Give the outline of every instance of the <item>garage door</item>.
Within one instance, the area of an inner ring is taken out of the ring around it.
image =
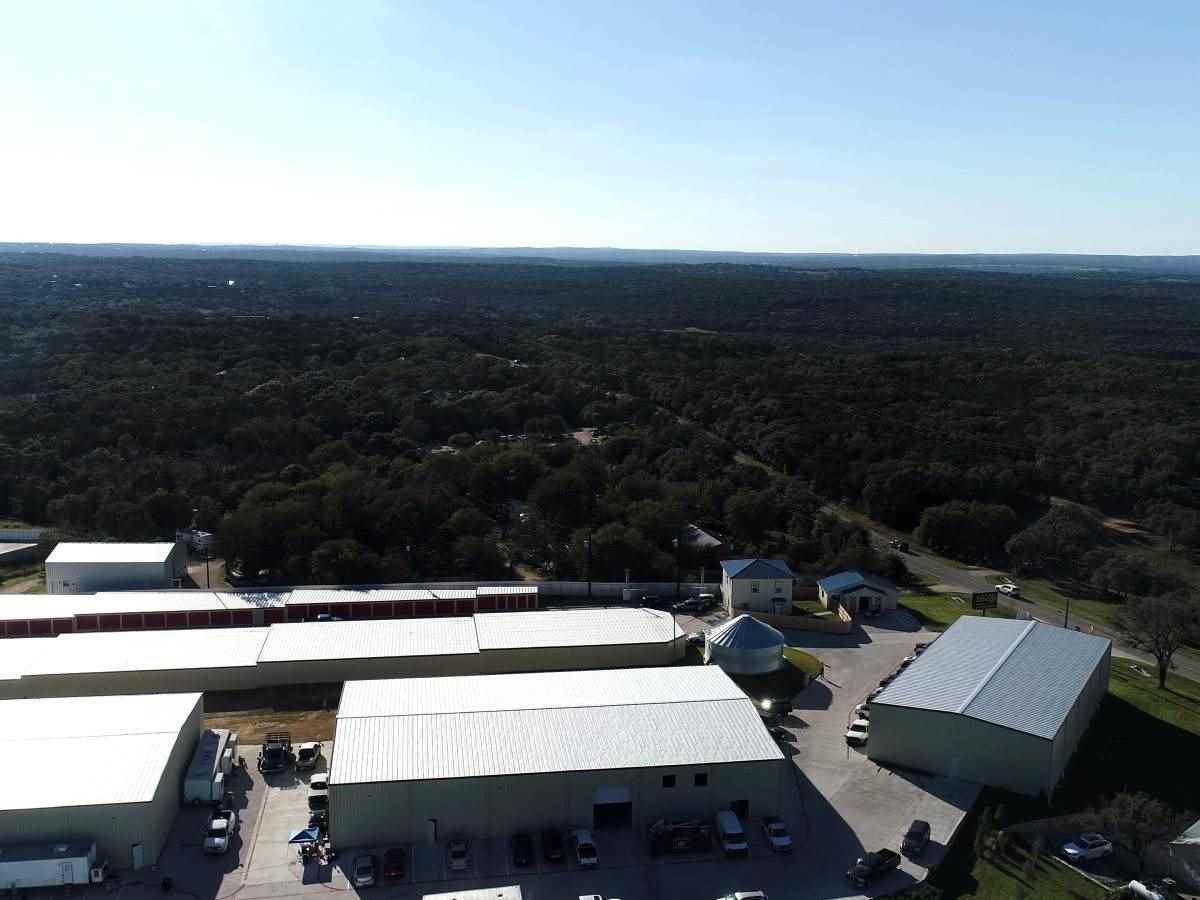
[[[597,830],[609,828],[620,828],[632,826],[633,817],[631,791],[628,786],[609,786],[597,789],[594,796],[593,815],[593,828]]]

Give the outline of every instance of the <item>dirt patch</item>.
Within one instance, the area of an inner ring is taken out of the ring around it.
[[[1121,534],[1132,535],[1149,538],[1151,534],[1136,523],[1130,520],[1113,518],[1105,518],[1102,522],[1103,527],[1107,529]]]
[[[575,441],[582,445],[586,446],[592,444],[595,439],[595,428],[586,428],[573,432],[572,435]]]
[[[239,732],[239,742],[247,744],[260,744],[267,733],[274,731],[289,731],[294,742],[309,741],[328,741],[334,738],[336,714],[333,710],[285,711],[263,709],[240,712],[217,713],[203,716],[205,727],[230,729]]]

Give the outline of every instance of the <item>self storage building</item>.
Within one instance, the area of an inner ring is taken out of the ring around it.
[[[1052,793],[1107,690],[1110,664],[1109,640],[1038,622],[962,616],[872,702],[867,755],[873,760],[895,766],[944,775],[1027,794]]]
[[[181,779],[200,735],[201,695],[193,693],[0,701],[0,771],[8,772],[0,798],[0,845],[83,839],[95,840],[99,857],[123,869],[153,865],[162,850],[181,802]]]
[[[783,756],[751,702],[719,667],[682,667],[494,675],[347,683],[340,703],[330,777],[330,830],[337,847],[440,841],[455,835],[477,838],[508,836],[519,829],[625,827],[641,830],[656,819],[710,818],[718,809],[733,807],[744,816],[774,813],[789,782]]]
[[[625,608],[489,613],[468,617],[401,620],[282,623],[264,627],[63,634],[53,638],[4,642],[0,659],[0,697],[12,698],[176,691],[235,691],[294,684],[329,683],[360,679],[566,669],[668,665],[684,656],[684,634],[668,612]]]

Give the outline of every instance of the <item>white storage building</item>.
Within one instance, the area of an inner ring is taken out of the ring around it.
[[[707,818],[731,806],[744,816],[774,813],[788,782],[783,754],[766,730],[753,704],[718,667],[684,667],[496,675],[347,683],[342,694],[330,774],[330,829],[334,845],[342,848],[393,843],[438,842],[455,835],[477,838],[510,836],[514,831],[577,827],[643,829],[655,819]]]
[[[867,754],[874,761],[994,786],[1029,795],[1052,794],[1108,688],[1110,662],[1109,640],[1038,622],[969,616],[960,618],[871,703],[871,720]]]
[[[684,635],[668,612],[614,608],[479,614],[475,616],[426,619],[284,623],[261,627],[67,633],[54,637],[3,641],[0,651],[0,698],[67,696],[168,691],[232,691],[291,684],[327,683],[361,679],[592,668],[669,665],[684,656]]]
[[[171,542],[131,543],[95,543],[59,543],[45,561],[47,591],[53,594],[86,593],[107,590],[177,588],[187,573],[186,544]]]
[[[96,840],[99,856],[117,867],[141,868],[156,862],[180,806],[181,778],[198,740],[202,710],[200,693],[0,701],[0,771],[8,772],[0,798],[0,845],[84,838]]]

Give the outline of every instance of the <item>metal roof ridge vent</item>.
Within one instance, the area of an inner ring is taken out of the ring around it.
[[[992,678],[1035,627],[1039,623],[1031,619],[1027,625],[1000,658],[985,675],[962,703],[954,712],[962,715],[981,691],[985,688]]]

